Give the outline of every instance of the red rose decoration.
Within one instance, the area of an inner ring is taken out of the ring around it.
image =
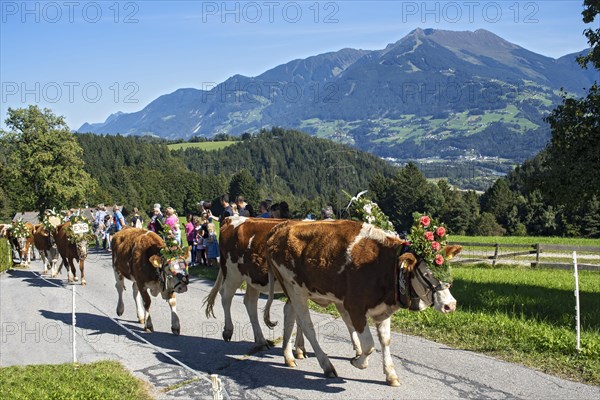
[[[429,217],[425,215],[424,215],[420,218],[420,222],[423,227],[425,227],[429,226],[431,222]]]
[[[427,240],[432,241],[434,240],[434,236],[432,232],[428,231],[426,231],[424,235],[424,236]]]
[[[437,254],[435,257],[435,264],[438,265],[442,265],[444,263],[444,259],[442,255],[441,254]]]
[[[441,244],[439,242],[435,241],[433,242],[432,243],[432,247],[434,251],[439,251],[441,247]]]
[[[442,237],[446,234],[446,230],[443,226],[439,226],[436,231],[436,235],[441,238]]]

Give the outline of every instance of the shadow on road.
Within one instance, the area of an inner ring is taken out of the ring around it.
[[[182,335],[176,336],[169,332],[145,332],[142,326],[132,321],[118,320],[126,327],[139,335],[155,346],[163,349],[168,354],[197,371],[208,374],[217,374],[233,380],[244,389],[253,389],[267,386],[304,389],[332,393],[336,393],[346,390],[342,387],[331,386],[342,384],[345,380],[341,378],[326,379],[323,374],[303,370],[301,359],[298,368],[289,368],[284,365],[281,347],[273,348],[265,352],[256,353],[251,357],[247,356],[254,344],[247,342],[226,342],[216,338]],[[85,330],[84,339],[91,344],[100,341],[103,335],[112,335],[111,342],[123,341],[127,338],[140,343],[144,343],[129,333],[105,316],[88,313],[76,313],[77,327]],[[71,313],[63,313],[46,310],[39,310],[40,314],[48,320],[60,321],[68,325],[71,325]],[[155,353],[157,361],[176,366],[174,361],[157,351]],[[382,383],[369,380],[368,383]]]
[[[12,278],[17,278],[22,280],[30,286],[35,287],[56,287],[56,285],[65,287],[65,280],[60,277],[52,278],[47,278],[41,279],[35,272],[31,270],[26,270],[12,269],[6,272]]]

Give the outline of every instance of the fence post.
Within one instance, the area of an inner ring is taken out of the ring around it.
[[[581,351],[580,340],[580,305],[578,276],[578,272],[577,257],[576,251],[573,251],[573,265],[574,269],[575,289],[574,293],[576,301],[575,307],[576,311],[576,349],[579,353]]]
[[[499,243],[496,243],[495,246],[495,251],[492,266],[495,267],[498,258],[499,248]]]
[[[540,249],[540,244],[538,243],[539,244],[535,244],[536,252],[536,259],[535,266],[536,268],[539,267],[540,255],[541,250]]]
[[[72,285],[72,351],[73,363],[77,363],[76,350],[76,334],[75,330],[76,326],[76,311],[75,313],[76,308],[75,303],[76,296],[76,292],[75,285]]]
[[[210,377],[212,384],[213,400],[223,400],[222,384],[220,379],[219,379],[217,374],[211,374]]]

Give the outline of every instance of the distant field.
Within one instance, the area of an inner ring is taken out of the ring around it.
[[[573,238],[551,237],[541,237],[525,236],[521,237],[513,236],[471,236],[449,235],[449,242],[464,242],[500,244],[524,244],[529,245],[538,244],[550,244],[576,246],[600,246],[600,239]]]
[[[211,142],[180,143],[167,145],[170,150],[175,150],[191,148],[198,148],[202,150],[208,151],[219,150],[236,143],[235,141],[223,141],[215,142],[209,141]]]

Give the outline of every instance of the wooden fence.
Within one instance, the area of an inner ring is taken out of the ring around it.
[[[578,246],[547,244],[533,244],[531,245],[521,244],[479,243],[471,242],[453,242],[448,244],[460,245],[466,248],[470,248],[485,247],[494,251],[493,255],[476,254],[471,257],[460,256],[452,262],[461,263],[491,262],[494,267],[499,261],[508,260],[517,260],[517,257],[530,256],[535,256],[535,260],[529,261],[532,268],[540,267],[560,269],[572,269],[574,264],[554,261],[544,261],[542,255],[546,252],[560,253],[560,258],[572,258],[572,251],[576,251],[579,257],[579,253],[592,253],[596,255],[600,255],[600,246]],[[600,271],[600,264],[588,264],[578,262],[578,269],[583,270]],[[530,260],[519,260],[522,262]]]

